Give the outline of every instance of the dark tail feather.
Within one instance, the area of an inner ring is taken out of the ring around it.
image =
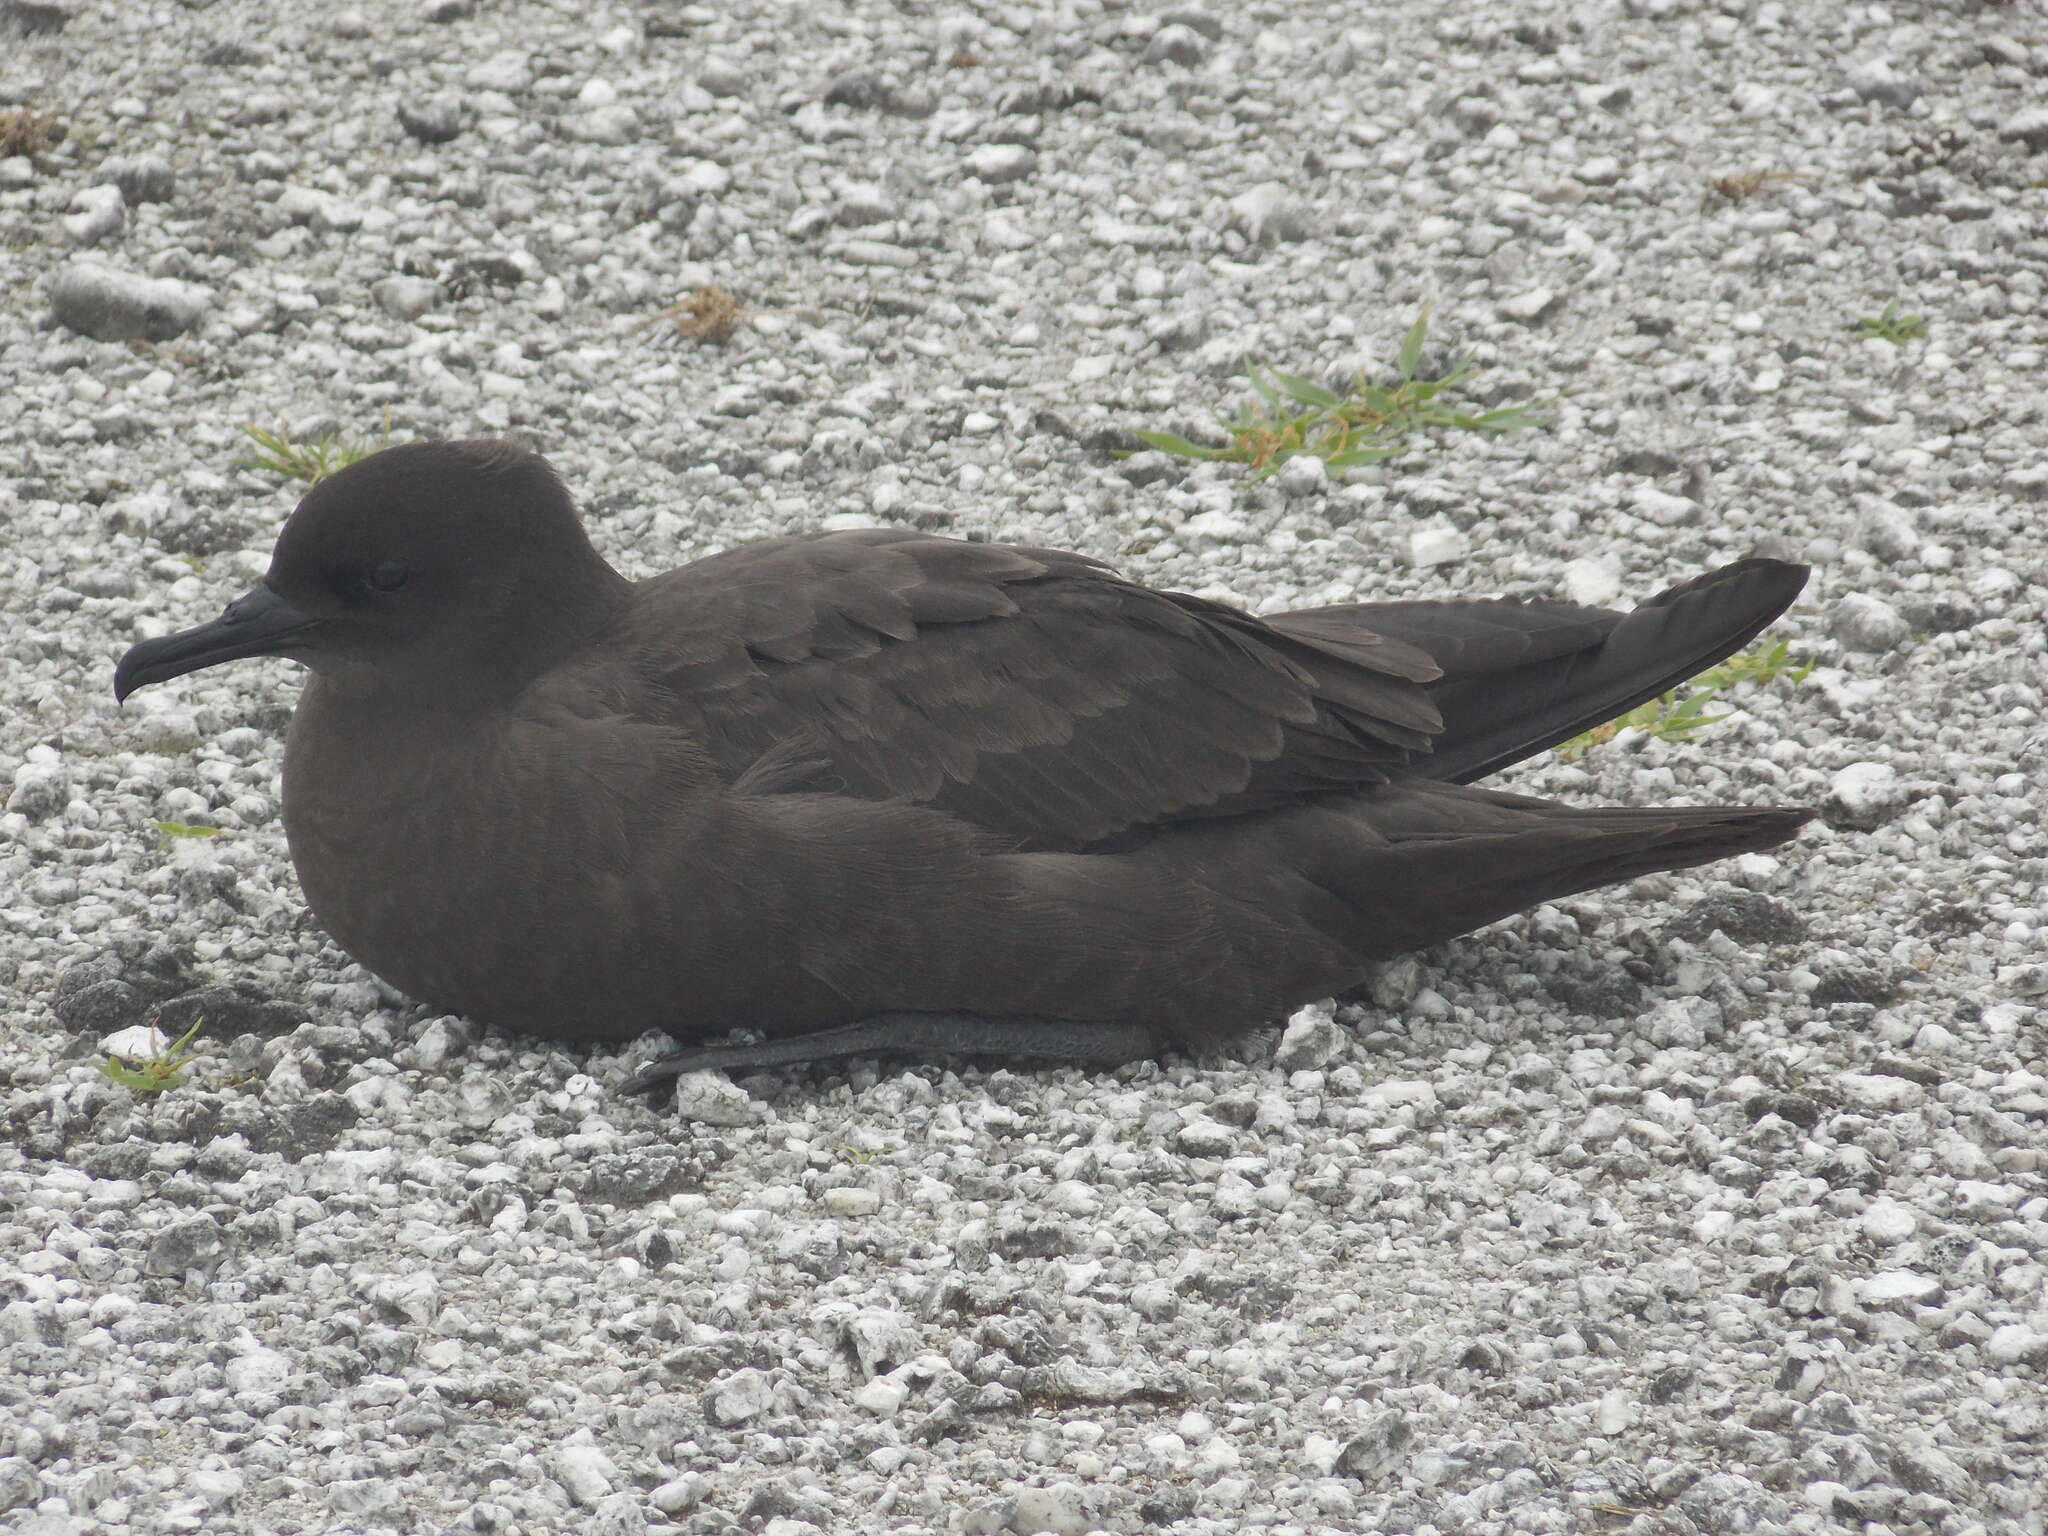
[[[1358,606],[1358,622],[1430,654],[1445,672],[1429,689],[1446,722],[1432,754],[1415,757],[1410,771],[1444,782],[1468,783],[1602,724],[1687,680],[1742,648],[1788,607],[1808,580],[1805,566],[1761,558],[1738,561],[1668,590],[1625,614],[1561,604],[1462,604],[1408,603]]]
[[[1378,914],[1374,945],[1389,956],[1442,941],[1533,906],[1655,873],[1683,869],[1777,846],[1794,837],[1816,812],[1805,808],[1688,808],[1575,810],[1533,801],[1521,802],[1547,810],[1544,822],[1524,831],[1474,837],[1451,834],[1396,838],[1388,855],[1412,865],[1410,889],[1424,898]],[[1430,901],[1429,893],[1442,893],[1446,900]]]
[[[1356,985],[1368,964],[1439,943],[1534,906],[1656,872],[1681,869],[1775,846],[1793,838],[1814,813],[1807,809],[1714,807],[1579,809],[1540,799],[1424,780],[1400,779],[1345,795],[1319,797],[1278,811],[1224,822],[1185,822],[1159,829],[1131,854],[1132,863],[1204,893],[1176,907],[1214,923],[1214,964],[1201,980],[1209,998],[1221,1000],[1225,984],[1240,989],[1228,1006],[1188,1006],[1172,1028],[1189,1041],[1218,1040],[1241,1026],[1245,1012],[1282,1011]]]

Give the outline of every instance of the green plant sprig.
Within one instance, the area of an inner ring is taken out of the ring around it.
[[[1699,675],[1681,689],[1674,690],[1558,745],[1554,750],[1566,762],[1580,760],[1594,747],[1612,740],[1626,730],[1637,729],[1659,740],[1680,741],[1728,718],[1732,711],[1708,715],[1708,706],[1725,690],[1747,682],[1766,687],[1782,679],[1794,684],[1804,682],[1814,669],[1814,662],[1794,660],[1785,640],[1740,653]]]
[[[166,846],[175,841],[193,839],[210,839],[222,835],[222,828],[171,820],[157,820],[153,825]]]
[[[186,1049],[203,1026],[203,1017],[196,1020],[184,1034],[155,1055],[132,1065],[120,1057],[112,1054],[99,1064],[99,1070],[111,1080],[139,1093],[155,1093],[180,1085],[185,1081],[184,1070],[192,1061],[205,1054],[204,1049]]]
[[[256,451],[234,461],[234,467],[274,474],[285,480],[302,480],[310,486],[359,460],[390,446],[391,424],[388,412],[379,440],[356,439],[340,433],[325,433],[309,441],[295,442],[283,428],[273,431],[249,423],[241,430],[256,446]]]
[[[1475,370],[1467,358],[1436,379],[1418,376],[1431,314],[1426,305],[1406,334],[1395,360],[1395,382],[1388,386],[1371,384],[1361,372],[1344,393],[1248,359],[1245,372],[1255,398],[1242,403],[1236,415],[1218,417],[1230,441],[1222,446],[1200,444],[1173,433],[1140,429],[1132,434],[1152,447],[1180,458],[1243,463],[1261,480],[1296,456],[1320,457],[1334,471],[1385,460],[1400,452],[1406,436],[1429,427],[1484,432],[1506,432],[1542,426],[1548,419],[1534,406],[1522,405],[1477,412],[1450,405],[1448,397],[1460,391]]]
[[[1910,340],[1925,338],[1928,334],[1928,323],[1924,315],[1913,313],[1902,313],[1902,302],[1895,299],[1886,304],[1877,316],[1862,316],[1851,326],[1861,340],[1884,340],[1898,347]]]

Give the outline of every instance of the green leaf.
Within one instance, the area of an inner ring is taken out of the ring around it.
[[[1247,363],[1247,378],[1255,392],[1264,404],[1276,411],[1281,408],[1282,397],[1279,391],[1262,376],[1259,365]]]
[[[1447,409],[1440,409],[1432,414],[1432,420],[1438,424],[1453,426],[1463,430],[1486,432],[1505,432],[1536,426],[1541,420],[1525,407],[1506,407],[1490,411],[1477,413]]]
[[[1371,411],[1383,418],[1391,418],[1401,413],[1401,407],[1393,394],[1382,388],[1368,384],[1361,387],[1358,393]]]
[[[223,828],[173,821],[160,820],[153,823],[156,830],[167,839],[203,839],[221,836]]]
[[[1312,381],[1274,368],[1268,368],[1269,375],[1290,397],[1300,403],[1327,410],[1341,405],[1341,397],[1331,390]]]
[[[1133,435],[1154,448],[1179,457],[1206,460],[1230,459],[1236,456],[1231,449],[1204,446],[1173,433],[1134,429]]]
[[[1406,334],[1397,355],[1396,362],[1396,373],[1404,380],[1410,380],[1414,378],[1426,342],[1432,306],[1425,304]]]

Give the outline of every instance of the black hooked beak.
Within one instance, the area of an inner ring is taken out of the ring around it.
[[[267,586],[260,585],[230,603],[217,620],[178,633],[141,642],[131,647],[116,666],[114,690],[117,701],[124,701],[133,691],[226,661],[284,651],[289,640],[322,622],[292,607]]]

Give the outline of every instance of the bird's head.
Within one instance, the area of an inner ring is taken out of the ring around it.
[[[568,492],[544,458],[513,442],[480,440],[402,445],[362,459],[312,487],[286,521],[264,579],[207,625],[134,645],[116,667],[115,696],[226,661],[269,654],[298,660],[349,693],[431,689],[459,699],[513,693],[567,649],[595,632],[626,585],[589,544]]]

